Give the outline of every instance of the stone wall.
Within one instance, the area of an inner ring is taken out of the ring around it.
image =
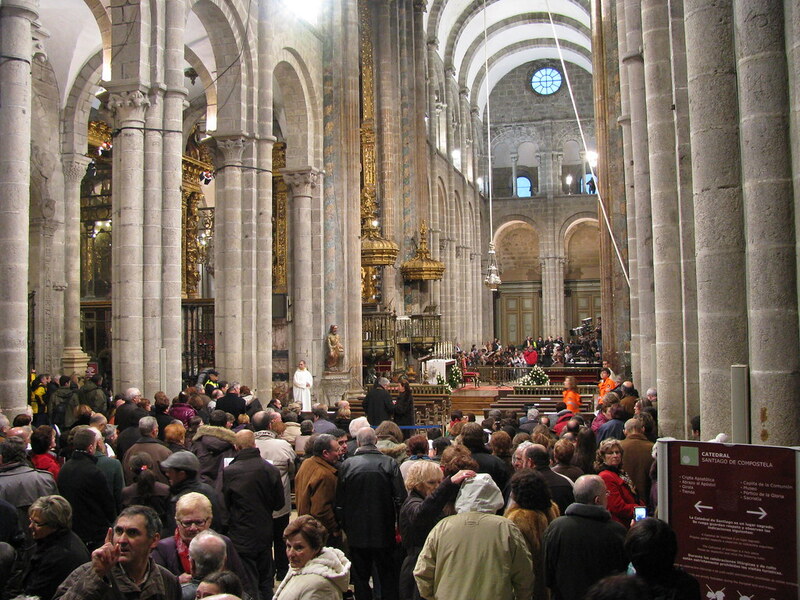
[[[542,96],[532,90],[530,83],[532,74],[541,67],[549,66],[561,72],[561,67],[556,61],[535,61],[519,67],[507,74],[494,88],[491,95],[491,116],[493,124],[532,122],[550,120],[575,119],[566,80],[562,80],[562,87],[555,93],[548,96]],[[594,115],[593,102],[592,76],[582,69],[567,62],[568,73],[575,97],[581,120],[592,120]]]

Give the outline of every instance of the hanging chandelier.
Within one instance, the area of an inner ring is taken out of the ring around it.
[[[401,266],[401,273],[405,281],[414,281],[441,280],[445,269],[445,264],[432,258],[428,246],[427,236],[428,232],[427,224],[424,220],[419,231],[419,243],[414,257],[405,262]]]
[[[495,246],[493,240],[493,188],[491,128],[490,97],[490,87],[488,63],[487,19],[486,14],[486,0],[483,1],[484,49],[484,68],[486,80],[486,116],[487,138],[488,186],[489,212],[489,230],[490,236],[487,271],[484,281],[484,285],[493,292],[497,292],[501,283],[496,257]]]

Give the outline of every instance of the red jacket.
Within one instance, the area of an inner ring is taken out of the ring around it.
[[[48,452],[41,454],[32,455],[31,462],[36,469],[49,471],[53,475],[53,479],[57,479],[61,466],[59,462]]]

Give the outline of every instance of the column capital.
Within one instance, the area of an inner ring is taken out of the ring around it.
[[[235,136],[231,137],[221,138],[216,139],[217,148],[222,155],[224,165],[236,165],[241,164],[243,152],[245,147],[245,141],[244,137]]]
[[[511,152],[510,154],[510,158],[512,162],[513,163],[517,163],[519,156],[517,152]]]
[[[108,105],[114,115],[119,123],[130,121],[144,122],[146,111],[150,104],[149,98],[139,90],[123,91],[112,93],[109,98]]]
[[[292,188],[293,196],[296,197],[301,196],[310,197],[313,191],[317,186],[320,175],[320,171],[310,167],[302,169],[296,169],[290,170],[282,169],[281,173],[288,186]]]
[[[16,16],[21,16],[33,22],[38,16],[38,0],[3,0],[3,11]]]
[[[415,12],[423,13],[426,12],[427,8],[427,0],[414,0],[413,7]]]
[[[87,156],[75,153],[76,154],[66,154],[62,156],[62,168],[66,183],[71,184],[79,183],[85,175],[87,168],[92,160]]]

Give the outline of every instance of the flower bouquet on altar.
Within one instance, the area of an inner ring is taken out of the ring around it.
[[[518,385],[523,386],[537,386],[546,385],[550,383],[549,377],[541,367],[535,364],[526,375],[519,380]]]
[[[437,373],[436,378],[436,384],[442,386],[444,386],[447,390],[448,394],[453,392],[453,388],[443,376]]]

